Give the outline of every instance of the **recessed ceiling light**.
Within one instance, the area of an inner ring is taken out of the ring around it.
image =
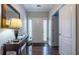
[[[37,5],[37,7],[41,7],[41,5]]]

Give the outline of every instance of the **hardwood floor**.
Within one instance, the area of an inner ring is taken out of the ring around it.
[[[58,47],[51,47],[47,45],[43,45],[45,46],[30,46],[28,47],[28,51],[27,55],[59,55],[58,51]]]

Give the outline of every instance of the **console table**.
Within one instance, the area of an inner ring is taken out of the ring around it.
[[[3,51],[3,55],[6,55],[6,52],[9,51],[16,51],[17,56],[18,55],[21,54],[21,48],[25,43],[26,45],[27,40],[26,42],[26,39],[22,39],[22,40],[17,41],[19,42],[12,42],[14,41],[4,44]]]

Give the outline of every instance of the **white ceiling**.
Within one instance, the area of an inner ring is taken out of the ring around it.
[[[38,7],[36,6],[40,4],[24,4],[25,5],[23,5],[25,9],[29,12],[47,12],[51,10],[52,6],[52,4],[41,4],[39,5],[42,7]]]

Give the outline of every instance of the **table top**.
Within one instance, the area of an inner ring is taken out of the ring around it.
[[[19,45],[21,43],[29,41],[27,40],[28,36],[25,37],[27,38],[20,39],[16,39],[8,42],[4,45]],[[18,40],[18,41],[17,42],[17,40]]]
[[[8,44],[20,44],[23,40],[24,39],[17,41],[16,42],[12,41],[7,43]]]

